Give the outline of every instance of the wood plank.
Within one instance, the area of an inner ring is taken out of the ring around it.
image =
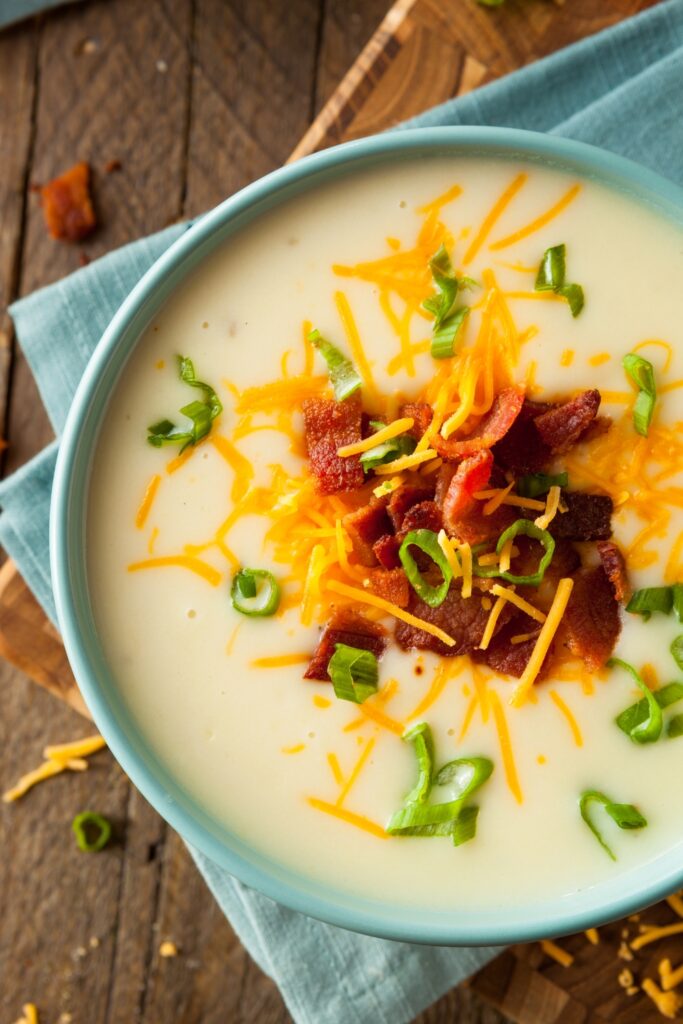
[[[4,912],[0,927],[0,1019],[15,1020],[23,1002],[33,998],[48,1020],[70,1011],[76,1020],[131,1022],[137,1018],[151,945],[161,861],[144,857],[163,840],[165,825],[135,793],[109,753],[99,754],[87,775],[56,779],[28,795],[19,806],[3,806],[0,821],[3,854],[0,876]],[[92,162],[100,227],[86,248],[94,256],[177,218],[182,207],[188,103],[189,55],[185,42],[190,26],[191,0],[168,4],[155,0],[142,5],[132,0],[98,1],[54,13],[41,26],[38,65],[39,94],[36,109],[31,180],[46,180],[82,157]],[[0,757],[0,777],[5,785],[39,761],[42,745],[93,730],[67,706],[46,702],[42,691],[20,685],[20,674],[5,664],[2,669],[0,700],[4,737]],[[29,622],[34,610],[4,569],[3,574],[11,629],[1,628],[14,660],[24,664],[20,653],[40,646],[41,680],[51,685],[68,678],[53,628]],[[23,294],[76,268],[80,250],[48,239],[35,195],[30,197],[19,288]],[[51,434],[22,355],[15,361],[9,423],[11,444],[7,468],[14,468],[41,448]],[[117,843],[96,858],[78,852],[69,829],[75,812],[88,808],[101,811],[116,824]],[[105,175],[104,164],[115,157],[123,163],[120,173]],[[67,681],[66,688],[72,706],[84,710]],[[35,29],[24,25],[15,32],[28,38]],[[163,58],[167,71],[156,65]]]

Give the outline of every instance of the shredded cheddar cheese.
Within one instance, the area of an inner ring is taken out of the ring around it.
[[[414,419],[409,416],[396,420],[367,438],[355,443],[341,447],[337,451],[338,457],[347,457],[367,452],[376,446],[407,432],[414,424]]]
[[[142,500],[135,517],[135,524],[138,529],[143,529],[150,512],[162,478],[159,474],[155,474],[151,479],[146,489]]]
[[[574,956],[551,940],[542,940],[540,944],[543,952],[565,968],[569,968],[574,962]]]
[[[567,606],[573,587],[573,581],[569,576],[559,581],[551,607],[544,622],[535,647],[511,699],[511,703],[515,706],[519,706],[525,699],[539,672]]]
[[[504,492],[509,492],[509,488],[503,489],[503,495],[499,502],[501,504],[541,511],[545,511],[546,503],[537,500],[510,494]],[[498,498],[502,489],[490,489],[477,492],[473,495],[475,499],[480,500]]]
[[[463,257],[463,265],[467,265],[473,261],[486,241],[491,231],[506,209],[528,180],[528,174],[520,173],[513,180],[495,203],[483,221],[480,228]],[[503,248],[499,242],[495,248]],[[508,242],[504,238],[503,243]]]
[[[204,579],[212,586],[217,587],[222,579],[222,574],[212,566],[191,555],[177,555],[152,558],[127,565],[130,573],[144,570],[165,567],[177,567],[187,569]]]
[[[462,569],[459,561],[456,552],[453,542],[446,534],[444,529],[441,529],[437,536],[438,543],[446,558],[455,579],[462,576]]]
[[[491,593],[504,601],[508,601],[524,612],[533,619],[541,623],[545,622],[546,616],[544,613],[516,594],[513,587],[505,588],[498,584],[494,584],[491,589]]]
[[[429,633],[450,647],[455,646],[455,640],[438,627],[407,612],[390,602],[358,588],[349,586],[337,581],[328,581],[327,589],[335,593],[378,608],[400,619],[405,622]]]
[[[27,793],[33,786],[66,770],[77,771],[85,771],[88,767],[88,762],[84,759],[105,747],[105,741],[101,736],[97,735],[66,744],[46,746],[42,755],[47,759],[35,769],[21,776],[16,785],[2,795],[3,802],[7,803],[15,801]]]
[[[311,658],[310,653],[303,653],[293,653],[275,656],[269,656],[253,659],[250,663],[252,667],[259,668],[277,668],[300,664],[306,664],[310,662]]]
[[[484,515],[491,515],[497,510],[509,495],[514,485],[514,480],[505,488],[500,490],[486,502],[482,510]]]
[[[642,981],[642,989],[652,1001],[661,1015],[668,1019],[676,1019],[678,1012],[683,1006],[683,998],[678,993],[671,991],[666,992],[662,991],[652,979],[647,978]]]
[[[430,460],[438,457],[438,453],[432,449],[421,451],[416,451],[409,455],[403,456],[387,464],[376,466],[374,472],[378,475],[391,474],[414,468]]]
[[[593,945],[598,945],[600,941],[599,931],[595,928],[590,928],[585,931],[586,938]]]
[[[379,825],[366,817],[354,813],[344,808],[315,797],[308,797],[307,800],[310,806],[331,816],[335,817],[364,831],[380,839],[388,839],[389,837],[385,830]]]
[[[664,938],[677,934],[683,933],[683,920],[682,922],[662,927],[652,927],[631,941],[630,945],[631,949],[635,951],[639,950],[645,946]]]
[[[499,251],[514,244],[541,229],[568,207],[580,192],[581,184],[574,184],[560,200],[549,209],[524,227],[492,244],[489,248],[493,251]]]
[[[498,694],[496,690],[490,690],[489,699],[498,736],[507,784],[515,799],[520,804],[524,801],[518,777],[504,710]]]
[[[667,903],[676,914],[678,917],[683,918],[683,899],[680,894],[676,893],[666,898]]]
[[[550,692],[550,697],[561,712],[565,718],[569,726],[575,743],[577,747],[583,747],[583,740],[581,732],[575,718],[567,704],[566,704],[557,691],[553,689]]]
[[[487,649],[494,634],[496,625],[505,605],[505,598],[499,595],[497,600],[491,609],[481,641],[479,645],[480,649],[485,650]]]
[[[561,487],[553,485],[549,489],[544,513],[535,519],[535,525],[540,529],[546,529],[555,517],[559,510],[561,494]]]
[[[683,980],[683,964],[674,970],[672,970],[671,963],[667,957],[660,961],[659,970],[662,987],[665,991],[669,991],[679,985]]]

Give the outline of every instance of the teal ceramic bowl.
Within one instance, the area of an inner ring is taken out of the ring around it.
[[[395,132],[331,149],[274,172],[243,190],[200,219],[155,263],[124,302],[99,343],[80,384],[62,437],[53,494],[51,524],[52,575],[61,631],[76,679],[97,725],[124,770],[148,800],[188,842],[242,881],[289,907],[345,928],[399,940],[448,945],[511,943],[582,930],[625,915],[654,902],[683,885],[683,857],[675,848],[604,883],[533,904],[475,912],[449,913],[377,902],[338,891],[290,870],[247,844],[214,821],[154,757],[119,695],[104,658],[93,617],[86,573],[86,511],[91,461],[107,403],[125,363],[153,317],[186,276],[237,231],[267,211],[324,182],[353,174],[357,170],[402,160],[450,155],[514,159],[551,166],[600,182],[645,203],[673,222],[683,223],[683,191],[642,167],[590,146],[535,133],[487,128],[439,128]]]

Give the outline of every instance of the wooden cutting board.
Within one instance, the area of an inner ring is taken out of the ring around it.
[[[511,0],[498,9],[479,6],[472,0],[398,0],[292,155],[291,160],[336,143],[377,132],[449,98],[457,96],[654,4],[655,0]],[[662,1019],[640,989],[629,998],[616,978],[627,967],[638,977],[656,977],[656,963],[666,954],[676,967],[683,958],[683,936],[647,948],[628,963],[618,955],[627,929],[630,938],[638,933],[639,921],[627,921],[601,929],[601,943],[592,947],[582,935],[561,943],[575,956],[572,966],[566,969],[545,956],[537,945],[513,947],[473,977],[470,984],[483,998],[520,1024],[583,1024],[588,1022],[617,1021],[627,1024],[648,1024]],[[11,561],[0,570],[0,653],[41,685],[84,715],[88,714],[73,677],[61,642]],[[647,922],[670,923],[678,919],[671,908],[663,903],[647,913]]]

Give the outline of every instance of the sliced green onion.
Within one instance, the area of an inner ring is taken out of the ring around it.
[[[431,354],[434,359],[450,358],[454,355],[456,341],[461,328],[470,311],[468,306],[460,306],[433,331],[431,343]]]
[[[563,297],[567,300],[572,315],[575,319],[584,307],[584,293],[581,285],[570,283],[565,283],[566,271],[566,248],[563,243],[546,250],[540,263],[534,287],[536,291],[551,291]]]
[[[557,486],[566,488],[568,485],[568,472],[552,475],[540,473],[527,474],[521,477],[517,480],[516,487],[517,493],[521,496],[529,498],[534,498],[546,494],[552,486]]]
[[[377,466],[389,463],[399,458],[412,453],[415,449],[417,442],[411,435],[403,434],[378,445],[360,454],[360,461],[366,473]],[[378,421],[371,421],[370,425],[377,431],[386,427],[385,423]]]
[[[279,606],[281,595],[280,587],[272,573],[266,570],[244,568],[240,570],[233,578],[231,589],[231,596],[233,607],[240,613],[250,617],[266,617],[274,615]]]
[[[437,535],[432,531],[425,529],[421,529],[408,532],[399,549],[399,558],[402,564],[409,582],[420,598],[431,607],[437,607],[442,604],[446,597],[453,575],[451,567],[446,556],[438,542]],[[410,551],[413,545],[426,554],[437,566],[442,573],[443,579],[439,587],[434,587],[424,579]]]
[[[616,860],[616,857],[590,816],[590,804],[599,803],[620,829],[631,830],[646,827],[647,821],[633,805],[612,802],[605,794],[595,790],[587,790],[580,795],[579,805],[581,816],[593,834],[612,860]]]
[[[204,394],[204,401],[196,400],[182,407],[179,412],[189,419],[192,425],[190,429],[176,426],[173,422],[167,419],[157,422],[148,428],[148,443],[155,447],[171,444],[181,444],[181,454],[188,446],[196,444],[210,432],[213,421],[221,412],[223,407],[214,389],[209,385],[197,379],[192,361],[187,357],[177,356],[178,368],[180,379],[189,386],[202,390]]]
[[[565,284],[558,290],[558,294],[567,300],[572,315],[575,319],[580,313],[585,305],[585,300],[583,288],[577,284]]]
[[[671,586],[637,589],[633,594],[626,607],[626,611],[635,614],[640,614],[647,620],[654,611],[669,615],[673,606],[673,595]]]
[[[650,717],[650,702],[648,698],[643,698],[620,713],[615,720],[618,727],[629,736],[635,728],[646,722]],[[683,683],[673,682],[651,692],[653,697],[661,709],[665,709],[683,698]]]
[[[509,582],[534,586],[539,586],[552,559],[555,548],[555,541],[549,532],[536,526],[531,520],[521,519],[516,521],[500,535],[496,547],[496,551],[499,555],[507,542],[520,534],[530,537],[539,541],[545,550],[541,559],[536,573],[528,576],[519,576],[509,572],[496,572],[497,575]]]
[[[327,364],[330,381],[333,388],[335,399],[340,402],[346,399],[361,387],[362,381],[352,362],[338,349],[323,337],[318,330],[314,329],[308,334],[308,339],[320,352]]]
[[[566,247],[563,243],[545,250],[537,274],[534,287],[536,291],[551,291],[556,292],[565,284],[566,266]]]
[[[458,816],[453,822],[452,839],[453,845],[457,847],[473,839],[476,834],[476,826],[479,809],[478,805],[471,805],[463,808]]]
[[[387,833],[408,836],[454,835],[457,821],[462,813],[465,801],[488,780],[493,770],[493,764],[488,758],[480,757],[456,759],[443,766],[434,778],[434,785],[443,786],[456,781],[461,769],[472,769],[472,774],[453,799],[442,803],[432,804],[406,802],[402,808],[394,814],[387,827]],[[466,840],[460,838],[460,843]]]
[[[76,815],[72,822],[72,829],[75,835],[78,848],[84,852],[99,852],[106,846],[110,839],[112,830],[110,822],[103,816],[97,813],[87,811]]]
[[[676,738],[683,735],[683,714],[678,714],[670,719],[667,729],[667,734],[669,738]]]
[[[683,670],[683,634],[676,637],[672,642],[670,647],[670,651],[679,669]]]
[[[663,727],[663,720],[661,707],[654,695],[635,668],[621,659],[613,657],[607,661],[607,667],[619,667],[625,670],[631,677],[637,686],[643,693],[647,706],[647,713],[645,718],[636,722],[628,732],[630,739],[634,742],[641,744],[658,741]]]
[[[434,329],[438,328],[450,313],[456,298],[459,287],[459,282],[455,275],[451,261],[443,243],[429,261],[429,265],[438,293],[426,299],[423,303],[423,308],[434,315],[435,320]]]
[[[683,584],[677,583],[672,586],[672,604],[674,613],[678,621],[683,623]]]
[[[655,407],[656,397],[656,386],[654,374],[654,368],[651,362],[634,353],[628,353],[622,360],[623,367],[629,377],[639,390],[636,399],[633,410],[633,421],[636,432],[642,436],[647,436]]]
[[[423,303],[423,308],[434,315],[434,322],[431,349],[432,357],[438,359],[449,358],[454,355],[456,339],[469,311],[468,307],[462,306],[454,310],[453,307],[460,287],[471,287],[477,285],[470,277],[459,281],[455,275],[451,261],[443,243],[429,261],[429,265],[438,293],[426,299]]]
[[[413,743],[415,753],[418,765],[418,779],[415,785],[405,799],[404,804],[424,804],[427,800],[432,789],[434,749],[431,729],[427,723],[421,722],[402,734],[402,738],[406,741]]]
[[[328,665],[328,672],[334,688],[335,695],[340,699],[360,704],[377,691],[379,674],[377,657],[373,652],[338,643]]]

